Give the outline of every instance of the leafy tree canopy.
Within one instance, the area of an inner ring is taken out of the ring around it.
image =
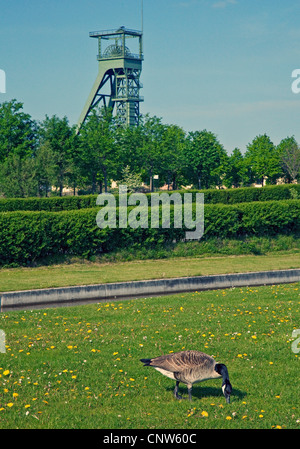
[[[30,115],[23,112],[23,104],[14,99],[13,100],[0,104],[0,163],[4,161],[10,154],[16,154],[23,158],[32,155],[35,149],[37,140],[36,135],[37,124],[31,119]]]

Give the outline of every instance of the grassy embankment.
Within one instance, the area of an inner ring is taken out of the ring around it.
[[[105,255],[100,258],[94,258],[90,261],[82,260],[78,258],[46,261],[47,264],[34,267],[22,268],[0,268],[0,291],[7,291],[54,287],[115,282],[146,279],[164,278],[255,271],[296,268],[300,268],[300,239],[292,236],[280,236],[276,238],[261,237],[238,240],[225,240],[213,239],[207,241],[180,243],[171,247],[141,251],[125,250]]]

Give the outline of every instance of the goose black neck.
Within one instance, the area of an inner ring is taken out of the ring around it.
[[[215,365],[215,371],[222,376],[223,381],[223,385],[228,383],[229,381],[229,376],[228,371],[226,365],[220,363]]]

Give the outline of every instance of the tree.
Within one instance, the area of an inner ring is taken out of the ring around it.
[[[145,178],[146,171],[143,164],[144,160],[142,150],[141,148],[143,139],[142,137],[143,133],[143,129],[142,126],[117,126],[116,131],[116,143],[118,150],[118,159],[116,167],[117,175],[117,179],[122,179],[123,175],[123,171],[126,166],[130,167],[130,173]]]
[[[162,142],[160,150],[162,170],[161,170],[163,179],[168,184],[168,191],[171,183],[174,191],[177,187],[178,182],[181,176],[182,179],[185,154],[186,142],[186,138],[183,129],[176,125],[166,125],[164,131],[162,138]]]
[[[150,181],[150,187],[151,193],[154,189],[153,176],[161,173],[161,158],[160,153],[162,145],[165,129],[165,125],[162,124],[161,119],[155,116],[151,118],[148,114],[141,118],[139,128],[139,132],[141,136],[140,148],[140,152],[142,160],[142,165],[145,170]]]
[[[281,176],[282,172],[279,155],[277,149],[266,134],[263,135],[260,135],[254,138],[252,142],[248,144],[247,149],[245,155],[245,162],[247,166],[251,168],[251,175],[253,178],[259,179],[262,185],[266,176],[271,184],[272,183],[276,182],[276,179]]]
[[[186,159],[186,166],[187,176],[193,184],[197,185],[198,189],[211,187],[220,183],[221,176],[223,176],[226,156],[226,152],[213,133],[206,130],[201,131],[191,132],[188,135],[188,141]]]
[[[23,197],[36,195],[37,186],[35,180],[34,162],[33,158],[22,158],[19,154],[11,153],[5,160],[1,166],[0,171],[0,188],[6,197]]]
[[[49,141],[46,141],[40,144],[36,152],[35,161],[35,177],[37,184],[37,189],[40,196],[45,196],[47,197],[52,185],[55,183],[55,173],[56,171],[54,154]]]
[[[281,141],[277,148],[279,153],[280,161],[283,170],[285,175],[289,182],[294,181],[298,179],[300,175],[300,149],[294,137],[295,136],[285,138]]]
[[[131,171],[131,170],[128,164],[122,171],[122,177],[120,181],[119,180],[120,185],[126,185],[127,187],[127,193],[131,193],[139,191],[140,188],[142,183],[141,176]]]
[[[14,99],[0,105],[0,187],[2,192],[8,197],[13,197],[17,196],[21,197],[36,194],[36,186],[34,180],[34,172],[33,159],[37,141],[37,124],[32,120],[30,115],[23,112],[23,104]]]
[[[40,137],[40,145],[47,145],[48,151],[52,152],[53,164],[53,183],[59,190],[59,195],[62,196],[62,192],[66,181],[66,176],[70,174],[71,168],[72,154],[75,135],[75,128],[70,126],[67,117],[61,119],[55,115],[50,118],[46,115],[45,120],[40,125],[39,131]]]
[[[232,186],[236,188],[241,186],[247,179],[246,175],[247,173],[247,167],[246,169],[244,158],[239,148],[235,148],[232,153],[228,158],[226,170],[226,175],[224,180],[224,184],[228,187],[232,187]]]
[[[23,112],[23,104],[14,99],[10,101],[0,104],[0,163],[3,163],[10,154],[17,154],[22,159],[33,154],[35,150],[37,139],[37,126],[36,122],[32,120],[30,115]]]
[[[117,143],[116,145],[115,135],[116,125],[111,110],[103,108],[99,110],[93,110],[91,115],[82,127],[80,133],[81,159],[81,172],[86,178],[87,182],[91,184],[93,193],[96,193],[96,186],[98,183],[100,193],[102,193],[103,181],[104,183],[105,192],[107,192],[108,184],[108,180],[116,176],[116,167],[118,158]]]

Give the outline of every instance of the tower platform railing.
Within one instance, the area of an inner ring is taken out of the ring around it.
[[[97,55],[97,59],[98,61],[116,59],[125,59],[123,58],[130,59],[135,59],[143,61],[144,60],[144,56],[139,54],[131,53],[130,54],[120,55],[113,55],[109,56],[103,55]]]

